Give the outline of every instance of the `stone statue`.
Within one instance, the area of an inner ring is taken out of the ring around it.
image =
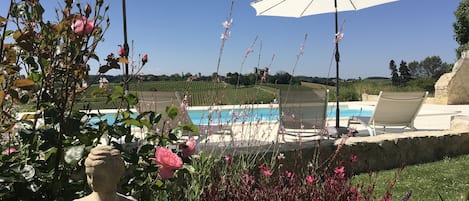
[[[110,146],[97,146],[91,150],[88,156],[85,161],[85,170],[87,177],[87,181],[93,191],[90,195],[79,199],[74,201],[137,201],[133,197],[125,196],[117,192],[117,186],[125,170],[124,162],[120,155],[120,151]]]

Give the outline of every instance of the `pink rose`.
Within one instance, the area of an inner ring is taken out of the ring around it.
[[[196,142],[194,138],[192,137],[191,137],[183,143],[179,144],[179,149],[183,150],[182,151],[182,156],[184,157],[188,157],[194,154],[196,150]]]
[[[142,58],[142,62],[143,64],[147,63],[148,59],[148,54],[144,54]]]
[[[174,170],[182,168],[183,164],[182,159],[174,153],[169,149],[162,147],[156,147],[155,156],[154,160],[159,167],[159,176],[164,179],[173,177]]]
[[[91,34],[94,28],[94,21],[89,19],[85,17],[80,18],[82,19],[77,19],[71,26],[72,30],[76,33],[80,35],[86,34],[87,35]]]
[[[5,150],[2,152],[2,155],[8,155],[12,153],[16,152],[18,151],[14,148],[9,148]]]
[[[316,180],[310,175],[307,175],[309,176],[306,176],[306,182],[308,183],[312,183]]]
[[[163,179],[167,179],[172,178],[174,174],[174,170],[169,168],[161,167],[159,169],[158,176]]]

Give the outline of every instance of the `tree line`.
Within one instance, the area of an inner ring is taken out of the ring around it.
[[[439,56],[430,56],[419,62],[415,61],[408,63],[402,60],[401,61],[398,68],[395,61],[391,60],[389,63],[389,68],[391,71],[391,77],[392,85],[397,86],[402,86],[406,85],[409,81],[417,79],[430,79],[435,82],[439,77],[445,73],[452,71],[452,65],[442,61]]]

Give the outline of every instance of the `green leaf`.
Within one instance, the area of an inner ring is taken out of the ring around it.
[[[31,72],[31,73],[29,77],[35,82],[39,82],[41,80],[42,76],[40,73],[35,72]]]
[[[119,99],[123,96],[122,95],[121,93],[114,93],[110,96],[110,100],[114,100]]]
[[[114,89],[117,93],[124,94],[124,90],[122,86],[114,86]]]
[[[146,144],[142,146],[139,151],[140,154],[145,154],[152,153],[155,148],[154,145],[148,144]]]
[[[98,72],[103,74],[110,70],[112,68],[110,66],[106,64],[107,65],[104,65],[100,66]]]
[[[177,141],[178,139],[177,135],[173,133],[169,133],[168,135],[169,139],[173,141]]]
[[[157,180],[155,183],[155,185],[159,188],[161,188],[164,184],[162,180]]]
[[[97,87],[99,88],[95,88],[90,92],[90,96],[95,97],[97,96],[95,95],[106,95],[107,93],[105,89],[101,88]]]
[[[129,134],[125,136],[125,142],[128,143],[132,142],[133,136],[132,134]]]
[[[125,98],[128,104],[131,105],[136,105],[138,102],[138,98],[135,94],[129,93]]]
[[[141,128],[142,126],[142,125],[138,120],[134,119],[128,119],[121,121],[127,125],[128,126],[132,126],[130,125],[136,126]]]
[[[195,169],[192,165],[188,164],[184,164],[183,167],[185,169],[188,171],[190,172],[188,173],[194,174],[195,173]]]
[[[194,133],[198,133],[198,127],[196,125],[192,124],[185,124],[181,125],[182,129],[186,131],[190,131]]]
[[[156,114],[156,117],[154,112],[150,117],[150,123],[154,123],[155,124],[159,123],[162,117],[162,115],[160,113]]]
[[[166,107],[166,112],[169,118],[171,118],[173,121],[177,116],[179,111],[177,107],[175,106],[170,106]]]
[[[143,126],[144,126],[150,129],[154,126],[152,125],[154,124],[150,123],[150,121],[143,119],[144,120],[140,120],[140,121],[142,125]]]
[[[44,159],[47,160],[51,157],[49,156],[51,156],[57,152],[57,148],[56,147],[53,147],[49,148],[49,149],[45,151],[44,155]]]

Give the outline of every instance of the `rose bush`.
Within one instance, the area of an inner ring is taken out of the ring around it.
[[[124,184],[120,193],[131,195],[140,200],[153,200],[175,184],[170,179],[162,180],[157,177],[158,173],[166,178],[175,170],[149,163],[151,158],[155,158],[154,147],[166,147],[179,144],[178,139],[184,131],[197,131],[195,127],[182,123],[176,124],[179,110],[177,107],[167,107],[165,115],[148,110],[138,114],[122,108],[134,108],[139,101],[135,93],[126,93],[120,85],[108,89],[96,88],[91,92],[85,93],[96,80],[89,80],[90,66],[94,61],[101,62],[95,50],[103,39],[106,31],[110,25],[110,19],[106,16],[110,5],[104,5],[104,0],[94,0],[84,6],[76,1],[64,0],[61,8],[57,10],[57,21],[46,20],[42,17],[45,11],[40,1],[11,1],[7,16],[0,16],[0,104],[0,130],[3,139],[0,143],[0,150],[4,150],[0,156],[0,199],[5,200],[71,200],[80,197],[92,191],[87,185],[83,162],[90,149],[101,142],[106,142],[120,149],[130,172],[122,180]],[[88,111],[76,107],[77,100],[86,98],[87,94],[104,96],[110,101],[120,102],[120,109],[113,124],[108,124],[105,119],[97,123],[90,123]],[[98,72],[100,78],[111,69],[120,69],[120,65],[128,62],[127,53],[117,58],[111,53],[105,59],[105,64],[100,66]],[[145,53],[138,65],[132,61],[133,72],[137,74],[149,59]],[[131,128],[140,130],[146,136],[142,139],[134,136]],[[20,110],[35,111],[31,114],[16,116]],[[121,85],[127,85],[134,76],[129,76]],[[155,127],[162,121],[165,129]],[[178,169],[185,166],[177,164]],[[17,29],[8,30],[10,26]]]

